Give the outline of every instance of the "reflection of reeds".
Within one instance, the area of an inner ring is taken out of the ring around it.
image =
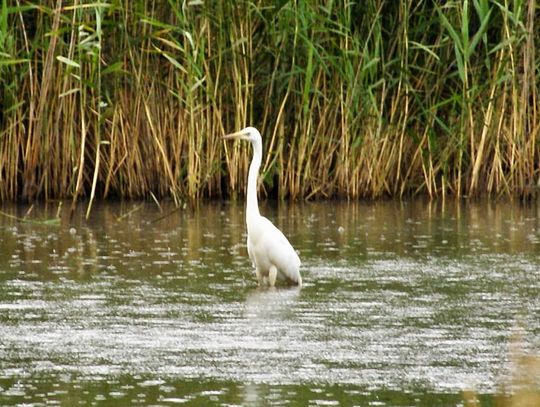
[[[517,390],[504,392],[499,398],[499,405],[521,407],[532,407],[540,405],[540,385],[539,381],[540,375],[540,357],[536,356],[522,356],[515,360],[517,370],[514,376],[512,386]]]
[[[109,197],[172,196],[175,201],[220,195],[226,182],[228,191],[242,191],[250,152],[243,146],[222,146],[218,136],[249,123],[261,127],[267,152],[262,175],[266,192],[284,197],[377,196],[424,192],[432,196],[488,193],[533,195],[540,181],[538,95],[538,30],[535,26],[536,0],[503,1],[499,0],[448,1],[438,7],[432,2],[385,2],[381,0],[338,3],[295,1],[276,4],[257,1],[240,3],[155,1],[85,3],[50,0],[43,2],[2,2],[0,8],[0,80],[2,89],[0,125],[0,198],[5,199],[45,197]]]
[[[495,397],[495,401],[494,405],[502,407],[535,407],[540,405],[540,359],[539,355],[524,354],[522,348],[523,344],[520,338],[516,337],[511,345],[510,359],[511,369],[509,378],[502,383],[499,392]],[[483,405],[480,401],[476,392],[472,390],[463,391],[464,406],[479,406]]]
[[[525,345],[521,333],[516,333],[511,344],[509,358],[511,366],[510,373],[510,382],[502,384],[502,393],[499,397],[499,404],[505,406],[531,407],[540,405],[540,355],[525,351]]]

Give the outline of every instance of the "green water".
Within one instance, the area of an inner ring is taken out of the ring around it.
[[[85,222],[83,206],[70,220],[68,209],[62,209],[60,223],[41,222],[56,215],[58,202],[33,208],[25,223],[0,214],[0,405],[160,405],[464,405],[464,392],[471,391],[483,405],[494,405],[502,390],[508,392],[528,371],[516,361],[540,355],[540,204],[469,202],[443,204],[415,201],[366,203],[321,202],[287,206],[268,203],[261,210],[283,230],[302,257],[303,288],[257,289],[245,248],[244,210],[242,204],[218,203],[177,211],[164,203],[161,213],[155,204],[108,204],[95,207],[89,220]],[[2,212],[21,218],[29,208],[4,205]],[[534,370],[528,383],[538,381]]]

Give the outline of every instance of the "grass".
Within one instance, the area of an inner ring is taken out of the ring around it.
[[[539,102],[538,98],[540,59],[536,47],[540,39],[536,22],[540,7],[535,0],[451,0],[446,2],[369,0],[360,2],[287,1],[283,2],[245,1],[231,3],[171,0],[82,2],[2,0],[0,11],[0,84],[2,90],[0,124],[0,200],[70,198],[75,204],[82,196],[91,204],[97,198],[172,197],[176,202],[243,193],[250,154],[248,146],[224,146],[219,136],[250,124],[259,127],[265,142],[261,192],[282,198],[369,197],[427,194],[431,197],[490,195],[537,197],[540,186]]]

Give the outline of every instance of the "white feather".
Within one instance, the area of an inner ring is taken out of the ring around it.
[[[290,283],[301,285],[302,281],[300,273],[300,267],[301,263],[298,255],[284,234],[266,218],[260,215],[257,198],[257,178],[262,159],[262,139],[258,130],[252,127],[248,127],[240,131],[226,136],[225,138],[237,138],[251,141],[253,148],[253,157],[250,167],[248,177],[246,212],[246,221],[248,234],[247,245],[248,253],[256,273],[260,285],[266,280],[271,286],[275,284],[275,279],[279,278]]]

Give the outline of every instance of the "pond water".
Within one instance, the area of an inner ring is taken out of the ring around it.
[[[258,289],[245,248],[244,204],[222,202],[177,210],[169,204],[112,203],[97,205],[86,222],[82,205],[71,218],[65,204],[58,221],[43,221],[57,216],[58,202],[35,207],[25,216],[28,207],[4,205],[0,217],[0,405],[310,405],[464,405],[477,399],[484,405],[496,405],[500,393],[520,392],[519,385],[539,389],[540,313],[540,205],[504,202],[427,202],[416,200],[404,202],[351,203],[334,201],[291,205],[267,203],[260,208],[286,235],[301,255],[303,288]]]

